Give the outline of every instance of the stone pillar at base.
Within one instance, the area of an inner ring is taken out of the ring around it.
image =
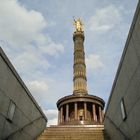
[[[66,107],[66,121],[69,121],[69,104],[67,104]]]
[[[94,103],[92,106],[93,117],[93,121],[96,122],[97,121],[96,114],[96,108]]]
[[[100,106],[99,107],[99,120],[101,124],[102,122],[102,110]]]
[[[77,103],[74,103],[74,108],[75,116],[75,120],[77,120]]]
[[[60,122],[63,123],[63,107],[61,107],[60,110]]]
[[[87,104],[88,103],[84,102],[84,115],[85,119],[84,117],[85,121],[87,118]]]

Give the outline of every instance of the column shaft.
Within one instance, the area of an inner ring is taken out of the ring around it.
[[[84,102],[84,111],[85,121],[87,118],[87,104],[88,103]]]
[[[74,103],[75,116],[75,120],[77,120],[77,103]]]
[[[102,110],[100,106],[99,107],[99,120],[101,124],[102,122]]]
[[[96,120],[96,111],[95,104],[93,104],[92,106],[93,118],[94,123]]]
[[[60,109],[60,120],[62,124],[63,122],[63,105]]]
[[[87,91],[87,85],[86,70],[85,60],[84,45],[84,33],[82,32],[74,32],[73,36],[74,40],[74,58],[73,73],[73,94],[85,94],[89,93]]]
[[[58,124],[60,124],[60,110],[58,110]]]
[[[66,121],[69,121],[69,105],[67,103],[66,108]]]

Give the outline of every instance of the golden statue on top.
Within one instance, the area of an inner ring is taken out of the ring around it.
[[[79,17],[76,21],[74,17],[74,23],[73,24],[75,27],[76,31],[83,31],[83,24],[81,19]]]

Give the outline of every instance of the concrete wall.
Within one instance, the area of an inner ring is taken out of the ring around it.
[[[105,128],[107,132],[110,136],[111,140],[123,140],[127,139],[134,140],[139,140],[140,138],[140,3],[139,3],[136,10],[135,14],[126,43],[124,50],[119,66],[114,83],[112,89],[110,97],[108,103],[105,116]],[[123,121],[120,104],[123,97],[124,101],[124,105],[126,110],[126,114],[127,118]]]
[[[32,140],[36,138],[44,129],[46,127],[47,119],[34,99],[21,79],[8,59],[1,48],[0,46],[0,140],[6,140],[4,139],[13,140]],[[15,105],[15,110],[14,115],[12,120],[8,120],[8,114],[10,102],[13,102]]]

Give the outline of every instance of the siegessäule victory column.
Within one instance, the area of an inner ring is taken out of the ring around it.
[[[58,114],[58,125],[77,125],[84,124],[89,125],[98,124],[102,124],[104,115],[103,111],[104,109],[104,100],[96,96],[90,95],[88,93],[87,87],[86,68],[85,59],[84,44],[84,40],[85,38],[83,28],[83,24],[80,18],[78,20],[74,19],[74,22],[75,30],[73,34],[74,48],[74,55],[73,74],[73,93],[72,95],[66,96],[58,100],[57,105],[59,113]]]

